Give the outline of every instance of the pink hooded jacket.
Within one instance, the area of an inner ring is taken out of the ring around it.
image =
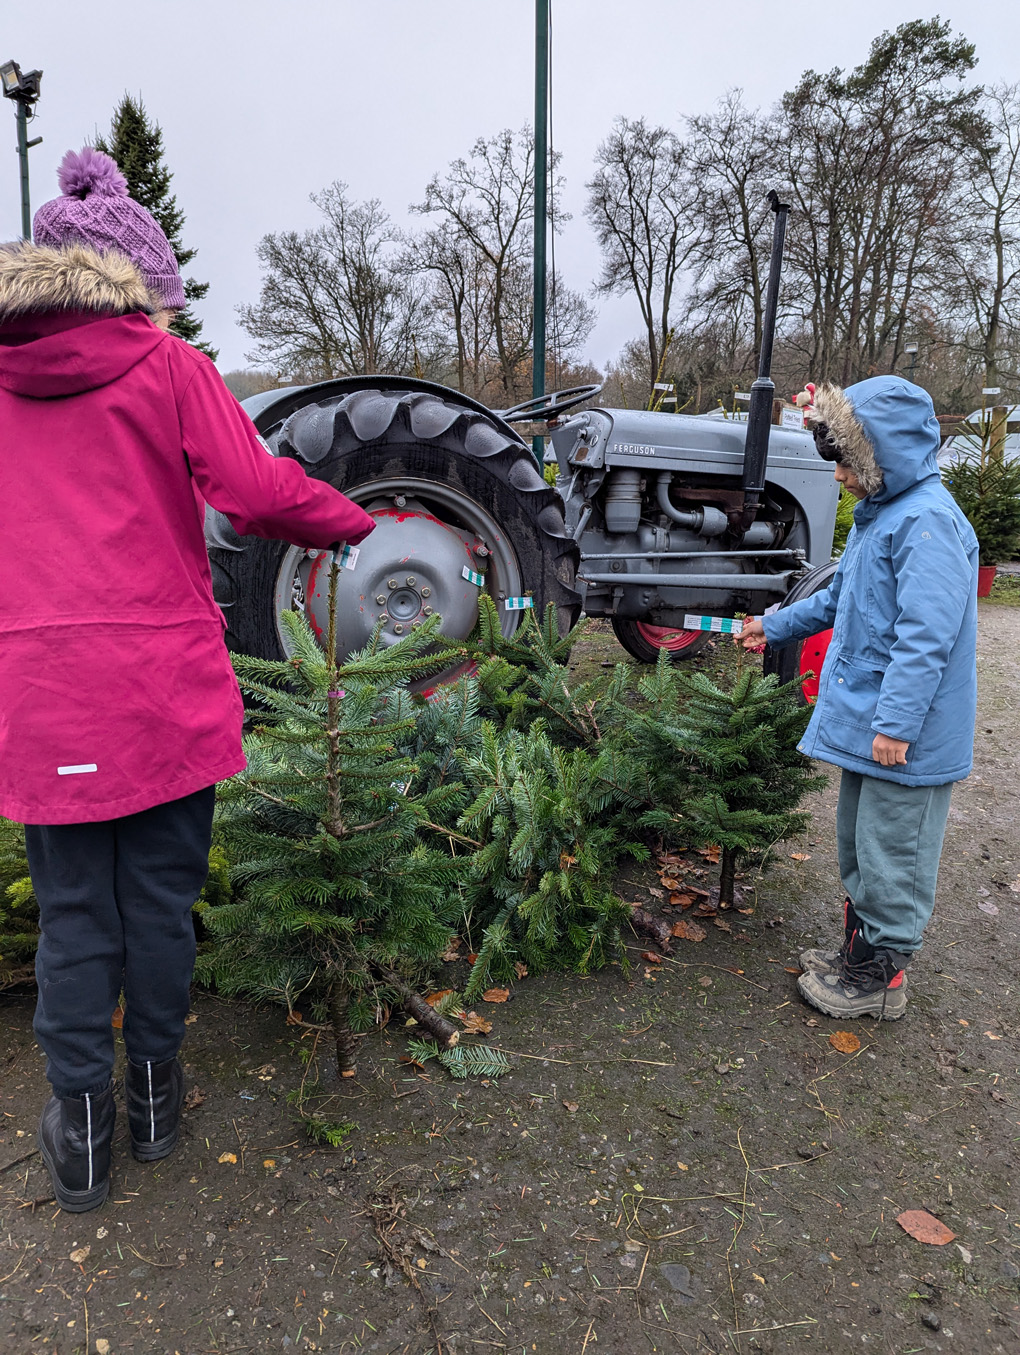
[[[0,815],[26,823],[58,824],[118,818],[183,796],[243,770],[241,698],[223,638],[223,618],[213,600],[200,499],[226,514],[238,531],[321,549],[341,539],[357,544],[375,527],[372,519],[329,485],[307,477],[295,461],[271,457],[207,357],[154,326],[145,312],[154,306],[135,267],[123,257],[71,245],[57,250],[27,245],[0,249]]]

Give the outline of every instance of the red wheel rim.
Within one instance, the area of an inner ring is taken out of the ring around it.
[[[799,670],[802,680],[802,691],[807,702],[812,704],[817,700],[821,673],[827,651],[833,633],[830,629],[803,640],[800,655]]]
[[[635,624],[637,633],[652,647],[673,652],[681,651],[689,647],[702,637],[703,633],[699,630],[686,630],[673,627],[661,627],[639,622]]]

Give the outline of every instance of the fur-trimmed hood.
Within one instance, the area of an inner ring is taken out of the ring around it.
[[[99,253],[79,243],[53,248],[24,242],[0,247],[0,323],[28,314],[44,314],[56,312],[83,312],[111,315],[122,315],[137,312],[154,313],[162,309],[162,302],[148,288],[135,264],[118,252]]]
[[[876,502],[883,502],[931,475],[938,475],[939,427],[929,395],[923,389],[896,376],[876,376],[844,390],[830,383],[819,386],[812,409],[806,415],[810,426],[827,425],[830,441],[840,449],[842,464],[856,476],[866,494]]]
[[[26,243],[0,247],[0,386],[16,395],[38,399],[65,397],[97,389],[117,380],[169,337],[148,319],[161,304],[148,289],[134,263],[117,253],[100,254],[79,244],[50,249]]]

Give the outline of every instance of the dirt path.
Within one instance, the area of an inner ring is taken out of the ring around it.
[[[366,1041],[348,1112],[356,1126],[343,1150],[317,1150],[294,1130],[285,1099],[299,1076],[298,1037],[279,1014],[198,995],[186,1052],[188,1087],[198,1089],[180,1150],[155,1169],[132,1162],[119,1125],[114,1189],[104,1209],[76,1217],[57,1212],[33,1147],[44,1077],[32,1038],[30,997],[0,994],[0,1348],[5,1354],[216,1355],[269,1351],[524,1352],[557,1355],[796,1350],[1013,1354],[1020,1348],[1020,1103],[1017,980],[1020,922],[1020,835],[1017,830],[1020,608],[982,606],[977,770],[955,794],[935,920],[910,977],[910,1008],[903,1022],[861,1026],[862,1049],[847,1056],[829,1046],[832,1024],[799,1003],[790,969],[802,945],[833,938],[840,899],[832,843],[835,784],[816,798],[813,828],[759,884],[756,913],[679,950],[675,963],[646,967],[635,944],[629,976],[617,966],[596,977],[529,979],[506,1006],[488,1008],[495,1044],[530,1055],[497,1085],[460,1084],[401,1064],[402,1036],[387,1031]],[[943,1248],[916,1243],[894,1221],[903,1209],[929,1209],[957,1235]],[[645,901],[652,874],[633,870],[628,888]]]

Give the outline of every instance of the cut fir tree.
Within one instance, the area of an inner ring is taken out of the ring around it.
[[[460,859],[421,843],[417,827],[430,810],[429,799],[406,794],[417,768],[401,750],[415,724],[407,684],[449,662],[437,636],[438,617],[397,647],[371,646],[341,666],[335,658],[335,619],[323,653],[302,613],[284,613],[292,657],[275,662],[235,655],[241,688],[260,705],[259,724],[244,744],[249,768],[220,789],[220,832],[234,862],[235,900],[205,914],[214,944],[200,962],[200,972],[226,992],[285,1002],[291,1010],[299,995],[327,1020],[334,1038],[339,1075],[352,1076],[358,1033],[375,1025],[380,1009],[402,1005],[443,1049],[457,1045],[458,1030],[414,993],[414,980],[438,960],[461,913],[456,879],[463,867]],[[334,619],[338,569],[330,571],[330,608]],[[304,1116],[313,1132],[329,1129],[321,1116]]]
[[[799,702],[796,682],[781,686],[774,676],[763,677],[756,669],[739,671],[731,691],[724,691],[702,673],[680,674],[679,680],[689,699],[682,713],[677,743],[686,750],[687,796],[680,813],[681,828],[692,841],[717,844],[720,849],[719,903],[721,908],[733,907],[737,866],[743,861],[765,864],[776,843],[803,830],[811,816],[796,808],[806,793],[824,783],[796,747],[811,713]]]

